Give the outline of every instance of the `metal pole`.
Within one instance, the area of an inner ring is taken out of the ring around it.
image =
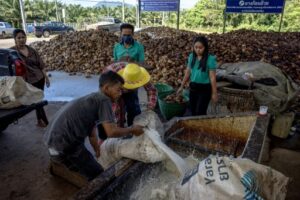
[[[107,3],[106,0],[104,1],[105,3],[105,7],[107,10],[107,17],[109,17],[109,8]]]
[[[66,19],[66,0],[64,0],[63,11],[64,9],[64,15],[63,18],[65,24],[67,20]]]
[[[138,1],[139,0],[137,0],[136,11],[136,27],[140,28],[139,27],[139,22],[138,17],[139,19],[138,10],[138,6],[139,8]]]
[[[178,5],[177,18],[177,31],[179,29],[180,17],[180,0],[178,0]]]
[[[56,20],[59,21],[58,16],[57,2],[57,0],[55,0],[55,4],[56,14]]]
[[[224,10],[224,15],[223,19],[224,17],[223,26],[223,35],[225,33],[226,23],[227,17],[225,9]]]
[[[285,2],[287,1],[284,0],[283,9],[281,15],[279,27],[279,33],[281,31],[282,23],[284,14],[285,6]]]
[[[26,19],[25,15],[24,8],[23,0],[19,0],[21,15],[22,21],[22,25],[23,29],[25,32],[26,33],[27,32],[26,25]]]
[[[66,18],[65,9],[63,7],[62,12],[63,22],[65,25],[66,21]]]
[[[227,17],[226,10],[227,4],[227,0],[225,0],[225,8],[223,12],[223,19],[224,17],[223,24],[223,35],[225,33],[226,23]]]
[[[140,0],[138,0],[138,28],[142,27],[141,26],[141,11]]]
[[[155,15],[152,17],[154,17],[153,20],[153,26],[155,26]]]
[[[122,5],[122,21],[125,22],[125,0],[123,0]]]

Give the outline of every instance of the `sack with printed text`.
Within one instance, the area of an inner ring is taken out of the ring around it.
[[[281,173],[266,166],[254,162],[248,159],[238,158],[237,159],[226,157],[214,156],[210,156],[202,161],[192,170],[185,175],[180,184],[177,184],[169,193],[169,199],[184,200],[197,200],[201,199],[210,200],[231,200],[235,199],[256,200],[284,200],[287,192],[287,186],[289,179]]]

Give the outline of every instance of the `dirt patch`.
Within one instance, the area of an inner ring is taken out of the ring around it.
[[[49,160],[47,149],[43,141],[45,129],[36,127],[36,119],[35,112],[31,112],[31,113],[19,120],[17,124],[10,125],[5,131],[0,134],[0,180],[1,178],[0,187],[0,199],[32,199],[30,200],[39,199],[47,200],[54,199],[70,199],[79,189],[68,183],[62,179],[51,175],[48,170]],[[49,120],[51,120],[53,116],[63,104],[59,103],[54,104],[52,103],[45,107]]]

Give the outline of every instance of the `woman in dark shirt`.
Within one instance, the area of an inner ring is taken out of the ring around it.
[[[51,86],[50,85],[50,82],[48,77],[46,74],[45,69],[45,65],[38,53],[31,47],[26,45],[26,42],[27,38],[26,34],[23,30],[19,29],[16,29],[13,33],[14,38],[15,42],[15,46],[11,48],[14,49],[18,51],[21,57],[25,63],[26,65],[26,70],[25,81],[42,90],[44,90],[44,88],[45,82],[47,87]],[[37,120],[37,125],[41,127],[45,127],[48,125],[48,121],[45,112],[43,108],[41,108],[36,110]]]

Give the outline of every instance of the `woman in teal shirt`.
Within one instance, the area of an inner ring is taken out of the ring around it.
[[[190,79],[190,85],[189,83],[190,91],[190,108],[193,116],[200,115],[206,115],[208,106],[211,99],[215,104],[217,101],[216,72],[216,68],[217,64],[215,56],[209,54],[208,42],[205,37],[201,36],[194,39],[193,46],[193,52],[189,55],[188,60],[188,66],[185,72],[184,78],[180,88],[179,87],[178,93],[180,93],[185,85]]]

